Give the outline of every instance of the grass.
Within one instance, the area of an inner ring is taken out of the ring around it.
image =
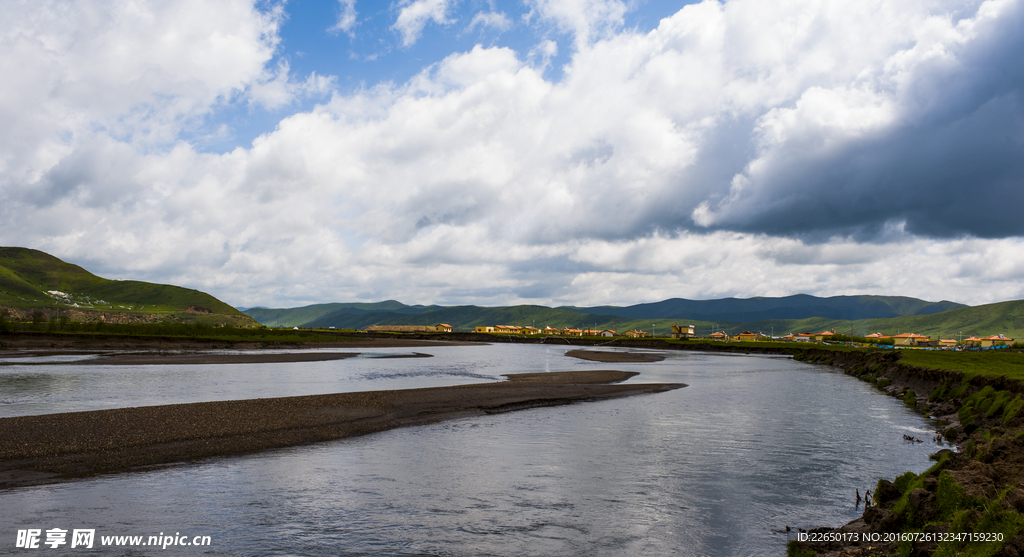
[[[22,248],[0,247],[0,305],[22,308],[75,308],[117,312],[163,313],[184,310],[191,306],[204,307],[218,314],[240,315],[236,309],[206,293],[181,287],[136,281],[115,281],[96,276],[84,269],[37,250]],[[50,295],[49,291],[65,292],[66,297]]]
[[[1024,380],[1024,353],[1018,352],[1012,352],[1004,349],[974,352],[941,351],[933,350],[910,350],[902,351],[901,363],[926,368],[961,372],[969,377],[977,375],[994,376],[1005,376],[1013,379]]]

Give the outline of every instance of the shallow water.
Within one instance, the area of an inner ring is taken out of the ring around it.
[[[658,363],[602,365],[568,358],[550,347],[499,346],[434,348],[435,358],[290,364],[275,372],[234,365],[235,371],[213,370],[214,378],[197,370],[120,369],[117,373],[158,374],[164,384],[221,385],[220,393],[288,391],[289,395],[332,391],[332,385],[357,385],[372,388],[403,386],[403,372],[412,383],[483,380],[441,370],[459,370],[488,377],[519,371],[613,368],[642,371],[639,381],[682,381],[690,387],[666,393],[465,419],[243,457],[211,460],[176,467],[0,492],[0,538],[11,552],[17,528],[96,528],[96,536],[174,533],[211,536],[211,547],[134,548],[131,555],[784,555],[786,538],[782,528],[841,524],[857,516],[853,490],[871,488],[879,477],[892,478],[906,470],[923,471],[937,445],[904,443],[904,432],[930,439],[928,423],[895,400],[833,369],[776,358],[674,352]],[[78,368],[65,377],[96,389],[109,378],[77,378]],[[137,395],[107,393],[106,402],[140,400]],[[188,399],[185,388],[165,396],[177,403]],[[75,396],[52,401],[70,406]],[[98,553],[126,553],[109,547]]]

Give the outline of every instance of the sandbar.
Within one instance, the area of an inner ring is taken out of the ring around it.
[[[657,353],[635,352],[602,351],[586,350],[570,350],[565,353],[566,356],[574,357],[580,359],[605,363],[631,363],[654,362],[665,360],[665,355]]]
[[[206,458],[252,453],[269,449],[326,441],[444,420],[525,409],[669,391],[687,386],[680,383],[622,383],[636,372],[601,370],[507,375],[508,381],[441,387],[179,404],[4,418],[0,418],[0,488],[56,482],[89,475],[134,470]]]
[[[299,352],[295,353],[259,353],[237,354],[212,354],[208,353],[186,354],[138,353],[112,355],[73,362],[68,362],[78,365],[179,365],[224,364],[278,363],[330,361],[350,358],[358,356],[359,352]]]

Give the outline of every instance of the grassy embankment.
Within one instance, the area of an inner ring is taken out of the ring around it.
[[[960,423],[946,429],[945,436],[957,440],[963,451],[956,453],[945,451],[935,454],[936,464],[922,474],[906,473],[892,481],[880,479],[873,496],[878,504],[866,511],[863,518],[868,532],[900,532],[906,534],[947,534],[948,539],[937,541],[903,541],[891,544],[838,545],[789,543],[789,555],[848,554],[873,555],[1024,555],[1024,414],[1024,353],[1011,351],[962,352],[903,350],[899,351],[864,351],[866,356],[845,366],[849,373],[874,383],[923,413],[956,414]],[[904,385],[894,384],[893,377],[914,381],[926,376],[932,388],[925,398]],[[976,539],[974,533],[991,534],[994,540]],[[969,539],[949,535],[969,532]],[[819,353],[813,357],[820,361],[827,356]]]

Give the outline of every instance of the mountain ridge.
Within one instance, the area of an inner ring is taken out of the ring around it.
[[[822,298],[809,295],[796,295],[787,297],[696,301],[673,298],[660,303],[642,304],[621,308],[613,306],[579,307],[564,306],[555,308],[533,305],[494,307],[468,306],[406,306],[395,300],[362,306],[363,310],[347,309],[340,304],[310,320],[303,320],[300,313],[290,314],[300,319],[289,321],[289,312],[300,308],[274,310],[280,326],[329,327],[361,329],[375,325],[432,325],[443,323],[452,325],[458,330],[469,330],[478,325],[517,325],[611,329],[621,332],[635,328],[667,334],[670,324],[694,324],[700,336],[723,329],[734,334],[744,330],[761,331],[778,336],[791,332],[815,332],[828,329],[866,334],[878,329],[911,330],[922,334],[948,332],[957,324],[975,328],[977,334],[1024,333],[1024,321],[1015,319],[1016,301],[973,307],[953,302],[931,302],[908,297],[871,295]],[[678,317],[680,305],[692,302],[719,311]],[[673,317],[645,315],[641,311],[657,308],[662,315],[678,315]],[[793,318],[787,316],[802,315],[822,310],[823,315]],[[403,313],[382,310],[387,306],[395,309],[399,303]],[[736,311],[746,303],[751,310]]]

